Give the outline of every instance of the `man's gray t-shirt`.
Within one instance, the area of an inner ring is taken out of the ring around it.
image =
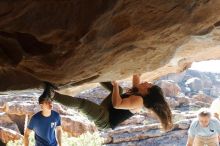
[[[220,122],[219,120],[215,118],[211,118],[209,123],[208,126],[209,127],[201,127],[199,123],[198,119],[197,119],[192,122],[188,131],[189,136],[193,137],[197,136],[201,136],[205,137],[208,136],[212,136],[216,134],[220,135]]]

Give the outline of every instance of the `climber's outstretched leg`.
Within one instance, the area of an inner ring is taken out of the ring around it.
[[[107,109],[95,103],[85,99],[73,97],[57,93],[56,91],[53,99],[58,102],[68,107],[77,109],[82,112],[87,116],[89,120],[94,121],[94,122],[99,129],[101,129],[110,128],[109,121],[109,113]]]

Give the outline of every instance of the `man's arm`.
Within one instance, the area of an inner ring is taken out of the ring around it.
[[[27,127],[24,133],[24,146],[29,146],[29,136],[32,131],[33,130],[31,130],[28,128]]]
[[[60,126],[58,126],[56,127],[57,139],[59,146],[62,146],[62,127]]]
[[[188,136],[188,138],[186,146],[192,146],[193,145],[194,137],[190,136]]]
[[[138,74],[135,74],[134,76],[133,74],[132,85],[134,87],[139,84],[140,84],[140,76],[142,75]]]

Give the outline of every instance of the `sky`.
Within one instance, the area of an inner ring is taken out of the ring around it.
[[[220,73],[220,60],[212,60],[208,61],[194,62],[191,67],[192,68],[188,68],[191,69],[205,72],[209,72]]]

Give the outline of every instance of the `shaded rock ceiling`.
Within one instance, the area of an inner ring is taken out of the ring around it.
[[[38,88],[42,85],[42,81],[48,81],[62,88],[94,82],[123,79],[128,77],[137,72],[145,72],[144,78],[148,80],[153,80],[161,76],[171,72],[178,72],[184,70],[190,66],[191,62],[205,60],[220,58],[220,0],[92,0],[38,1],[24,0],[20,1],[16,1],[0,1],[0,91],[18,90]]]

